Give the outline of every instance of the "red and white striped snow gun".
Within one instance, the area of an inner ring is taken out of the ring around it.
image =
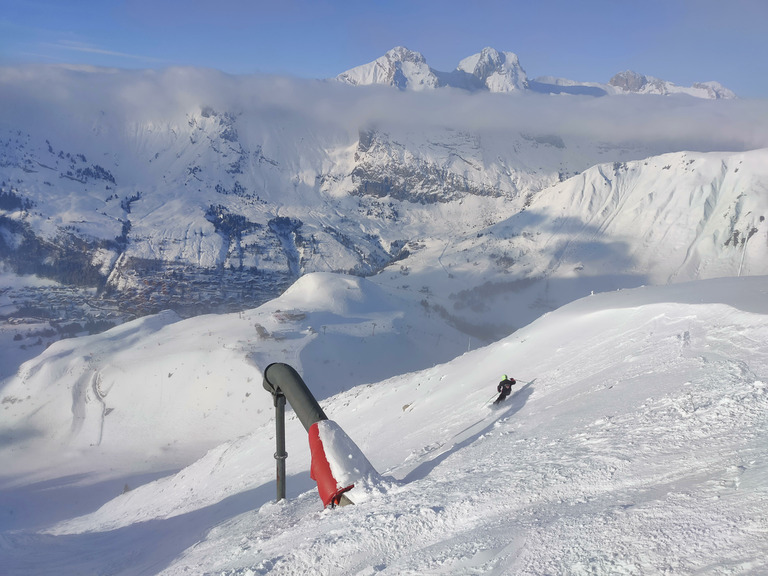
[[[272,394],[275,400],[277,432],[276,436],[277,448],[275,455],[277,463],[278,501],[285,497],[285,458],[284,409],[286,398],[292,407],[308,434],[311,457],[311,478],[317,482],[319,495],[325,507],[353,503],[348,494],[358,483],[377,479],[379,475],[358,447],[335,422],[329,420],[297,372],[287,364],[273,363],[264,370],[263,387]]]

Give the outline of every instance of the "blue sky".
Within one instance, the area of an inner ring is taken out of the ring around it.
[[[372,61],[394,46],[402,45],[422,53],[431,67],[445,72],[454,69],[460,60],[488,46],[516,53],[530,78],[547,75],[583,81],[607,82],[616,72],[629,69],[684,85],[715,79],[744,98],[768,98],[768,1],[764,0],[425,0],[122,0],[0,0],[0,66],[32,62],[83,64],[129,68],[159,68],[178,65],[208,67],[234,74],[266,73],[312,78],[330,78],[352,67]]]

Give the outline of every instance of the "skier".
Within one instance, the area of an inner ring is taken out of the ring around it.
[[[511,392],[512,386],[516,384],[516,380],[514,378],[510,378],[505,374],[503,378],[499,383],[497,387],[497,390],[500,394],[498,398],[494,402],[494,404],[500,404]]]

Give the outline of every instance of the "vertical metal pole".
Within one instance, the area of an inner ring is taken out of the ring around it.
[[[272,363],[264,371],[263,388],[273,395],[274,404],[276,408],[276,444],[277,448],[275,454],[277,473],[277,502],[286,497],[286,462],[287,454],[285,450],[285,404],[289,401],[298,418],[308,432],[314,422],[327,419],[327,417],[297,372],[287,364]]]
[[[285,449],[285,407],[286,399],[283,394],[274,394],[274,400],[276,411],[276,451],[274,455],[276,462],[277,502],[286,498],[286,463],[287,453]]]

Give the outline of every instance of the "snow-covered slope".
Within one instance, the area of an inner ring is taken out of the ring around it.
[[[544,224],[553,233],[548,240],[557,242],[549,267],[579,267],[578,274],[597,275],[606,270],[645,274],[653,285],[698,278],[763,274],[762,265],[768,257],[768,225],[765,221],[768,210],[768,149],[734,155],[683,153],[665,155],[638,162],[599,165],[553,188],[533,201],[525,214],[515,218],[519,221],[533,220],[529,233],[539,226],[536,221],[541,214],[555,215],[559,209],[563,215]],[[600,248],[600,239],[612,239]],[[584,256],[592,262],[581,261]]]
[[[279,359],[315,376],[314,392],[320,399],[363,382],[372,382],[448,360],[467,348],[467,338],[447,329],[439,319],[430,320],[422,306],[398,297],[361,278],[319,273],[304,276],[280,297],[254,310],[223,316],[207,315],[184,321],[170,311],[124,324],[102,334],[56,342],[2,384],[3,415],[0,436],[14,440],[0,448],[5,464],[2,476],[29,474],[27,482],[60,474],[108,470],[98,461],[111,462],[109,475],[126,472],[119,462],[124,461],[133,472],[159,469],[185,462],[221,442],[245,434],[272,415],[263,407],[260,369]]]
[[[435,235],[408,259],[410,286],[427,286],[424,296],[426,305],[477,337],[500,337],[571,300],[595,292],[653,284],[688,281],[700,278],[768,274],[768,170],[768,149],[739,154],[703,154],[686,152],[659,156],[636,162],[602,164],[539,192],[523,210],[498,223],[478,217],[442,236]],[[402,287],[404,280],[395,270],[387,269],[376,277],[376,283]],[[465,200],[459,208],[467,214],[477,209],[475,204]]]
[[[179,472],[153,482],[132,483],[118,496],[124,480],[87,490],[94,473],[108,473],[115,460],[92,460],[92,473],[68,477],[51,469],[46,483],[7,489],[0,495],[7,527],[0,538],[5,574],[88,573],[137,574],[441,574],[474,573],[525,574],[706,573],[721,574],[760,573],[766,570],[768,405],[767,278],[713,280],[589,296],[549,314],[502,341],[425,370],[339,392],[322,400],[323,408],[361,448],[385,480],[356,493],[357,505],[324,512],[310,478],[306,434],[296,419],[288,419],[288,500],[275,505],[271,398],[254,379],[252,402],[265,412],[245,435],[227,441]],[[351,318],[374,312],[382,300],[355,283],[346,285],[356,294],[332,312]],[[189,350],[177,360],[198,367],[215,362],[215,354],[198,349],[199,333],[177,334],[176,348]],[[487,406],[503,372],[519,379],[515,392],[497,411]],[[325,290],[320,283],[295,285],[289,298],[308,309]],[[227,338],[243,320],[232,316],[209,324],[213,338]],[[217,385],[217,398],[234,412],[247,410],[242,397],[223,393],[233,383]],[[127,344],[130,330],[102,335],[90,345]],[[311,388],[323,385],[322,372],[306,366],[302,374]],[[133,401],[148,412],[147,426],[162,421],[146,397]],[[162,354],[150,338],[141,361],[154,364]],[[151,448],[146,437],[127,435],[121,442]],[[347,354],[338,346],[325,358],[342,362]],[[116,492],[103,506],[107,485]],[[168,413],[168,421],[179,423],[180,414]],[[42,436],[57,432],[53,421]]]

